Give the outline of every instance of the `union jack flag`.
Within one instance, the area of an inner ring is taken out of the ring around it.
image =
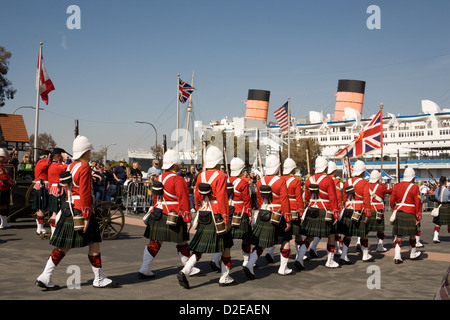
[[[181,103],[185,103],[189,98],[195,89],[196,88],[191,87],[191,86],[180,79],[179,80],[179,99]]]
[[[380,110],[374,118],[370,122],[358,135],[350,144],[336,152],[335,155],[337,158],[341,158],[345,156],[352,158],[357,157],[376,150],[381,149],[383,142],[383,125],[382,110]]]

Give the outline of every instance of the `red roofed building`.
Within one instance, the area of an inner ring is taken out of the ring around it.
[[[0,147],[10,150],[15,147],[17,151],[24,151],[29,145],[30,141],[22,115],[8,114],[0,113]]]

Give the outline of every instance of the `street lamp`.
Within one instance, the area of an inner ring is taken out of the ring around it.
[[[17,108],[11,113],[14,114],[15,114],[16,111],[20,109],[25,108],[36,109],[36,107],[34,106],[22,106]],[[39,107],[39,110],[44,110],[44,108]]]
[[[155,144],[155,151],[156,153],[157,143],[157,139],[158,141],[157,135],[157,131],[154,125],[148,122],[140,121],[135,121],[135,123],[141,123],[151,125],[155,131],[155,137],[156,135]]]
[[[113,143],[106,146],[102,145],[97,145],[97,147],[103,147],[101,146],[105,147],[105,157],[104,161],[106,164],[107,156],[108,148],[113,145],[115,145],[118,143]]]

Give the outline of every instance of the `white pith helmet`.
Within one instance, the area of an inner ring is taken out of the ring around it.
[[[297,166],[295,162],[292,158],[288,158],[284,161],[283,166],[283,174],[285,175],[291,173],[291,171],[297,167]]]
[[[315,161],[315,173],[321,173],[325,171],[325,170],[328,166],[328,162],[325,157],[319,156],[318,156]]]
[[[178,154],[175,150],[171,149],[170,149],[166,151],[163,157],[163,165],[161,168],[161,169],[166,170],[173,166],[175,164],[181,164],[181,160]]]
[[[273,175],[277,173],[279,169],[280,165],[280,161],[278,157],[274,155],[270,155],[266,158],[266,162],[265,173],[267,175]]]
[[[364,172],[366,171],[366,167],[364,162],[360,160],[359,160],[354,164],[353,169],[352,175],[353,177],[358,176]]]
[[[372,183],[376,183],[381,179],[381,175],[379,171],[375,170],[373,170],[370,175],[369,182]]]
[[[210,168],[214,168],[217,164],[219,164],[223,162],[223,154],[218,147],[214,146],[209,146],[207,150],[206,149],[205,160],[205,168],[210,169]]]
[[[86,152],[90,150],[94,150],[92,143],[86,138],[88,137],[78,135],[74,140],[73,143],[73,159],[78,159]]]
[[[243,160],[239,158],[236,157],[232,159],[230,163],[230,171],[231,169],[230,175],[233,176],[239,176],[240,172],[241,173],[245,166],[245,164]]]
[[[327,172],[328,174],[332,174],[333,172],[337,170],[337,166],[335,162],[331,161],[329,161],[328,164],[328,168]]]

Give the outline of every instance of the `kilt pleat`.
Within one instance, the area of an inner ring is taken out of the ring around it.
[[[414,214],[398,211],[396,215],[396,218],[393,224],[392,229],[392,233],[393,235],[402,236],[413,236],[417,235],[417,233],[416,218]]]
[[[45,210],[47,209],[49,198],[48,190],[44,188],[42,188],[38,190],[34,190],[34,194],[33,199],[32,208],[38,210],[40,209]]]
[[[442,204],[439,211],[439,216],[435,217],[433,217],[433,223],[440,226],[445,225],[450,225],[450,204]]]
[[[197,227],[196,232],[193,237],[188,246],[188,249],[194,252],[205,253],[210,253],[223,252],[227,248],[231,248],[233,245],[233,240],[232,235],[230,231],[223,235],[217,235],[216,229],[213,218],[209,224],[204,224],[198,223]],[[221,215],[214,215],[219,219]]]
[[[61,216],[58,222],[55,230],[50,240],[50,244],[56,247],[61,248],[78,248],[87,246],[93,243],[102,242],[99,227],[97,220],[94,215],[90,217],[89,225],[85,233],[82,231],[74,231],[73,218],[74,217],[61,214]],[[74,213],[82,214],[79,210],[74,209]]]
[[[336,229],[334,225],[330,222],[325,221],[326,209],[319,209],[319,213],[317,217],[312,217],[306,213],[304,220],[301,227],[301,233],[306,236],[327,237],[331,234],[336,233]]]
[[[234,227],[232,226],[231,230],[231,234],[233,239],[246,239],[246,240],[250,239],[252,233],[252,229],[250,225],[249,224],[249,218],[247,214],[243,214],[239,227]]]
[[[370,223],[369,231],[384,232],[385,230],[385,224],[384,213],[381,220],[377,220],[376,217],[376,211],[372,210],[371,211],[371,216],[369,217]]]
[[[337,229],[338,233],[342,234],[346,236],[351,236],[366,237],[370,229],[370,221],[369,219],[367,223],[364,222],[365,218],[366,217],[362,214],[358,222],[352,221],[351,217],[347,217],[343,214],[341,221],[338,221],[338,225]]]
[[[53,195],[49,195],[47,210],[51,212],[57,212],[60,210],[61,206],[61,205],[65,200],[65,195],[58,196],[58,197]],[[57,201],[60,200],[59,202]]]
[[[154,219],[150,216],[143,236],[151,240],[170,242],[178,243],[189,240],[189,234],[187,230],[187,226],[181,217],[179,217],[175,226],[170,226],[166,224],[167,218],[168,216],[163,213],[161,219],[157,220]]]
[[[258,218],[254,226],[252,231],[252,235],[250,239],[250,243],[254,245],[262,248],[266,248],[271,247],[277,244],[280,244],[286,241],[290,241],[292,237],[292,228],[290,228],[288,232],[285,232],[286,224],[284,217],[282,217],[279,225],[275,225],[268,221],[263,221]]]

